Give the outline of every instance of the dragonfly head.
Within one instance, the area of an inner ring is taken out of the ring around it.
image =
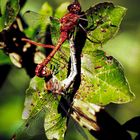
[[[79,3],[79,2],[76,1],[74,2],[67,7],[69,8],[67,8],[69,12],[76,14],[79,14],[81,11],[81,7]]]

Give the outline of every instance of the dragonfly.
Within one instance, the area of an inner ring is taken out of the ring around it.
[[[21,39],[32,44],[41,46],[46,48],[50,48],[53,50],[52,51],[48,57],[41,63],[37,66],[36,70],[36,74],[39,78],[43,76],[47,73],[48,74],[47,70],[43,68],[52,60],[52,59],[63,43],[67,40],[69,40],[70,49],[71,53],[70,55],[71,59],[71,68],[70,73],[68,77],[62,81],[57,80],[53,74],[48,70],[50,73],[51,77],[50,81],[46,82],[45,84],[47,84],[47,89],[51,92],[55,92],[59,93],[63,91],[63,88],[66,88],[65,89],[70,86],[73,81],[73,76],[74,78],[77,73],[78,62],[79,64],[80,62],[75,59],[77,54],[75,50],[78,46],[76,45],[73,46],[73,49],[71,49],[72,44],[76,43],[76,38],[72,38],[74,30],[78,27],[82,30],[87,34],[87,39],[91,41],[92,43],[96,43],[100,44],[105,42],[106,38],[101,40],[100,38],[96,38],[94,35],[94,39],[88,38],[88,33],[93,32],[97,29],[99,29],[102,33],[106,33],[108,28],[113,28],[113,29],[117,26],[114,26],[112,22],[111,24],[109,17],[104,14],[104,11],[107,12],[107,10],[114,7],[112,3],[102,3],[92,7],[83,13],[82,11],[81,13],[81,7],[78,1],[73,1],[75,2],[68,6],[68,8],[69,12],[60,19],[59,21],[61,25],[60,28],[60,36],[55,47],[55,45],[48,45],[35,42],[26,38]],[[47,126],[45,131],[47,132],[47,136],[49,135],[51,140],[52,139],[56,138],[49,132],[52,131],[55,136],[57,136],[58,128],[61,124],[61,127],[65,125],[66,121],[66,119],[63,124],[63,115],[61,116],[59,110],[58,112],[58,107],[61,102],[62,101],[56,99],[54,95],[54,94],[49,94],[44,93],[44,89],[42,90],[41,88],[41,92],[37,92],[38,88],[37,89],[38,84],[34,85],[34,82],[32,85],[32,89],[27,90],[29,91],[27,103],[29,105],[25,110],[25,118],[29,123],[26,123],[25,127],[30,130],[30,118],[33,122],[39,119],[36,119],[36,114],[40,114],[39,113],[44,111],[49,110],[49,112],[47,112],[46,121]],[[73,101],[69,106],[72,110],[72,112],[66,109],[65,110],[65,105],[61,105],[66,115],[67,119],[68,115],[72,116],[75,120],[84,126],[85,126],[90,129],[88,130],[94,130],[99,128],[97,127],[96,126],[96,119],[92,121],[95,125],[91,125],[91,121],[87,121],[92,119],[94,118],[95,112],[97,112],[101,109],[99,106],[95,106],[92,104],[86,104],[76,98]],[[88,23],[87,27],[84,28],[80,23],[81,19],[83,21],[89,22]],[[84,107],[86,112],[81,112],[84,110],[80,110],[80,105],[81,105],[83,109]],[[61,136],[64,136],[65,131],[65,127],[62,131],[63,132]],[[33,92],[32,94],[33,98],[31,98],[31,94],[30,93],[31,91],[35,91],[35,95]],[[108,21],[108,27],[103,24]],[[37,103],[34,99],[35,98],[39,98]],[[60,99],[61,96],[57,96],[59,94],[55,94],[55,95]],[[55,116],[57,114],[59,115],[56,119]],[[71,16],[72,20],[67,18]],[[104,29],[101,25],[102,25],[106,26],[105,27]],[[45,87],[43,82],[42,87]],[[73,22],[73,17],[75,17],[75,19]],[[62,87],[64,86],[62,85],[66,85],[66,87]],[[53,113],[55,109],[55,114],[53,114]],[[62,97],[67,97],[66,95]],[[43,104],[39,104],[42,103],[43,98]],[[55,130],[56,130],[56,134],[54,131]],[[42,97],[45,96],[47,97]],[[31,102],[28,101],[30,100]],[[93,126],[92,128],[90,127]]]
[[[44,59],[42,63],[38,64],[35,70],[35,74],[40,77],[42,77],[45,75],[45,71],[44,68],[49,62],[60,48],[65,41],[68,40],[69,40],[71,34],[73,34],[76,28],[79,27],[84,31],[85,31],[86,34],[96,29],[99,25],[104,23],[105,21],[103,20],[109,20],[104,18],[107,18],[102,16],[101,14],[99,18],[98,11],[101,8],[107,9],[113,6],[112,3],[104,3],[97,5],[94,7],[92,7],[85,12],[81,12],[81,6],[78,0],[75,0],[74,2],[67,7],[68,11],[68,13],[63,16],[63,17],[59,19],[60,27],[60,35],[56,45],[51,45],[39,43],[36,42],[26,38],[22,38],[22,40],[34,45],[39,46],[46,48],[51,48],[52,50],[50,54]],[[97,39],[93,40],[88,37],[85,37],[93,43],[101,44],[102,42]],[[80,22],[80,21],[84,21],[89,24],[88,25],[85,29]],[[106,32],[106,30],[102,28],[102,32]],[[113,24],[110,23],[110,26],[113,26]],[[86,17],[86,16],[90,17],[89,19],[87,18]],[[96,15],[94,18],[93,15]],[[28,15],[29,17],[29,13],[27,13]]]
[[[75,127],[78,132],[80,132],[85,139],[89,139],[88,138],[83,129],[81,126],[83,126],[89,129],[90,130],[97,130],[99,129],[95,118],[95,114],[100,111],[101,107],[96,105],[88,105],[86,103],[82,102],[79,100],[73,101],[72,105],[66,98],[65,100],[65,95],[62,101],[62,96],[58,96],[58,94],[50,94],[49,92],[60,92],[62,84],[60,83],[64,82],[59,80],[48,70],[48,73],[52,74],[52,77],[48,80],[47,84],[45,80],[45,84],[50,87],[47,93],[44,89],[44,82],[42,78],[36,77],[32,79],[29,89],[27,90],[25,102],[25,107],[23,113],[23,117],[26,121],[25,122],[14,136],[13,140],[16,139],[22,139],[22,137],[26,138],[30,137],[34,137],[37,135],[41,135],[45,132],[48,139],[64,139],[64,135],[66,130],[67,130],[67,119],[70,118],[72,119],[71,124],[68,125],[71,127]],[[69,81],[70,77],[73,75],[73,71],[75,71],[76,63],[75,54],[76,56],[75,49],[73,39],[71,36],[70,40],[71,62],[71,70],[70,74],[71,76],[65,79],[65,81]],[[45,116],[44,127],[45,130],[43,131],[42,124],[38,123],[41,121],[42,116]],[[85,112],[79,109],[81,105],[83,109],[84,107],[86,112]],[[35,130],[34,126],[35,127],[39,127],[38,130]],[[88,113],[89,106],[90,106],[90,112]],[[87,114],[90,114],[89,117]],[[80,121],[80,125],[78,124]],[[26,131],[26,136],[25,134]]]
[[[30,43],[36,45],[48,48],[52,48],[53,49],[51,53],[49,55],[42,63],[37,65],[35,72],[37,76],[42,76],[46,72],[42,71],[45,65],[49,64],[48,63],[55,54],[59,49],[64,42],[69,38],[69,35],[72,30],[74,30],[74,29],[77,24],[80,17],[79,14],[81,12],[81,8],[80,4],[76,1],[75,2],[68,6],[68,10],[69,12],[60,19],[59,22],[61,23],[60,32],[60,37],[58,41],[56,46],[50,45],[46,45],[34,42],[30,40],[23,38],[22,40]]]

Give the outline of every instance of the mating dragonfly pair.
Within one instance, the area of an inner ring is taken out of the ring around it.
[[[76,0],[68,6],[68,13],[63,16],[58,22],[61,24],[59,29],[60,35],[56,45],[48,44],[43,44],[35,42],[26,38],[22,38],[23,41],[39,46],[46,48],[51,48],[52,50],[45,60],[43,62],[37,65],[35,72],[38,77],[48,77],[49,70],[46,65],[50,62],[63,43],[67,40],[69,40],[70,54],[70,71],[67,78],[60,82],[52,73],[49,74],[53,77],[46,83],[47,85],[47,90],[49,90],[53,93],[61,94],[64,91],[69,88],[74,81],[76,76],[79,74],[80,76],[81,69],[80,65],[82,48],[79,48],[80,44],[82,44],[81,47],[84,47],[86,39],[93,43],[95,47],[100,46],[111,38],[117,31],[117,26],[115,25],[116,21],[109,15],[110,11],[113,11],[114,7],[113,3],[104,2],[106,3],[101,3],[90,8],[86,12],[81,12],[81,7],[78,1]],[[31,95],[29,94],[27,99],[27,105],[29,102],[31,108],[37,105],[36,109],[33,110],[31,115],[29,112],[30,109],[28,105],[26,106],[24,111],[25,113],[25,120],[30,116],[26,116],[26,113],[31,116],[34,114],[38,113],[38,110],[43,111],[45,107],[51,112],[47,114],[45,121],[47,136],[49,138],[55,138],[58,134],[62,133],[60,137],[63,137],[65,132],[66,126],[65,127],[66,121],[58,112],[58,107],[61,102],[57,102],[52,94],[44,94],[44,91],[38,92],[39,87],[37,87],[40,83],[35,85],[33,81],[32,88],[27,91],[32,93],[33,98],[30,98]],[[88,128],[93,130],[97,130],[99,128],[96,124],[96,120],[94,116],[96,111],[97,113],[100,109],[100,107],[89,104],[88,105],[83,102],[78,101],[78,96],[76,100],[72,106],[73,114],[70,115],[77,121],[79,121],[79,118],[82,118],[82,124]],[[83,107],[80,108],[86,108],[84,113],[78,109],[79,105]],[[24,15],[31,17],[32,12],[28,12]],[[64,111],[67,118],[67,111],[64,107]],[[44,102],[40,99],[43,98],[45,103],[40,104],[40,102]],[[62,132],[58,132],[59,126],[62,130]],[[90,51],[95,49],[93,47],[87,50]],[[31,117],[28,121],[29,122],[35,118]],[[92,125],[89,120],[94,119]],[[39,104],[38,102],[34,99],[39,98]],[[53,98],[53,100],[49,101],[50,98]],[[72,89],[75,90],[75,85]],[[96,69],[100,68],[99,65]],[[76,35],[74,34],[77,30]],[[79,49],[81,51],[76,51]],[[29,126],[27,122],[27,127]],[[80,39],[79,41],[79,37],[81,37]],[[46,98],[43,96],[47,96]],[[43,83],[42,86],[43,88]],[[28,109],[28,114],[27,112]]]
[[[86,11],[85,12],[81,12],[81,7],[78,1],[76,0],[73,3],[68,6],[68,8],[67,8],[69,12],[62,17],[58,22],[60,22],[60,35],[56,45],[47,44],[47,45],[35,42],[26,38],[22,38],[22,40],[34,45],[39,46],[46,48],[51,48],[52,50],[51,52],[43,62],[37,65],[35,72],[37,76],[41,77],[45,77],[46,74],[47,76],[45,69],[46,66],[60,48],[63,43],[67,40],[69,40],[71,35],[74,34],[75,29],[78,27],[82,29],[86,34],[86,38],[92,42],[93,43],[101,45],[106,41],[104,37],[101,38],[101,39],[94,35],[89,36],[90,32],[93,32],[95,29],[100,28],[97,30],[101,30],[101,32],[107,32],[108,28],[116,27],[106,15],[105,12],[113,7],[113,4],[111,3],[103,3],[99,4],[94,7],[92,7]],[[30,11],[29,11],[24,15],[27,17],[33,17],[30,15],[34,14]],[[82,23],[83,21],[88,25],[85,27],[83,27]],[[108,25],[105,26],[101,26],[106,22],[108,22]],[[100,9],[102,10],[103,8],[103,11],[100,11]]]

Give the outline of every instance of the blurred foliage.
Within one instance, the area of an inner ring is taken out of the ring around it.
[[[12,1],[6,0],[1,0],[0,3],[1,7],[0,12],[1,13],[0,20],[0,31],[2,31],[4,27],[5,29],[7,28],[12,24],[15,19],[16,15],[18,14],[20,6],[19,8],[19,1],[17,0]]]
[[[6,64],[10,64],[11,63],[9,58],[6,54],[5,55],[1,49],[0,52],[0,65]]]
[[[108,55],[112,55],[123,64],[125,71],[127,77],[133,92],[136,94],[136,99],[132,102],[128,104],[122,105],[109,105],[107,109],[119,122],[123,123],[132,118],[140,115],[139,107],[140,93],[139,95],[140,89],[140,62],[139,64],[140,56],[140,40],[139,42],[140,34],[140,16],[139,7],[140,1],[136,0],[133,1],[129,0],[128,1],[114,0],[113,2],[122,6],[127,7],[128,11],[121,27],[120,34],[116,37],[107,43],[105,49]],[[8,139],[18,127],[20,125],[21,119],[22,109],[23,111],[24,92],[27,87],[29,83],[29,78],[26,74],[24,70],[18,70],[12,67],[11,71],[9,72],[8,76],[0,90],[0,115],[1,113],[0,120],[0,139]],[[34,11],[38,11],[45,0],[37,0],[39,1],[28,0],[22,10],[22,13],[29,9]],[[101,1],[96,1],[90,0],[86,1],[84,0],[80,0],[83,9],[86,9],[97,2]],[[55,8],[61,3],[65,0],[58,0],[60,1],[52,0],[47,1]],[[75,140],[79,139],[82,140],[81,136],[71,137],[76,134],[72,128],[70,135],[70,139]],[[7,58],[6,61],[9,65],[9,61]],[[6,56],[0,56],[1,58]],[[2,65],[1,60],[0,63]],[[1,75],[3,74],[1,71]],[[5,71],[5,69],[2,70]]]

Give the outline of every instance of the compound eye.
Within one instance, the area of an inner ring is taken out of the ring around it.
[[[81,11],[81,7],[80,4],[76,4],[72,3],[74,4],[70,4],[68,7],[69,12],[77,13]]]
[[[73,4],[71,4],[67,7],[68,11],[71,11],[73,8]]]

